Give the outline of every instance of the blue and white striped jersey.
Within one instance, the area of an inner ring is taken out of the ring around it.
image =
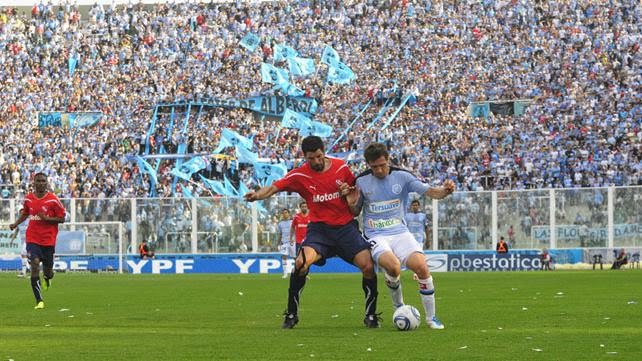
[[[427,217],[425,213],[421,212],[416,213],[410,212],[405,215],[405,219],[408,230],[412,233],[414,237],[417,242],[423,245],[425,241],[425,229],[427,225]]]
[[[361,196],[360,201],[363,211],[364,234],[368,237],[373,237],[379,235],[393,235],[408,231],[405,221],[405,212],[407,208],[408,194],[412,192],[423,194],[431,187],[424,183],[411,173],[402,169],[391,167],[390,172],[383,180],[374,176],[371,171],[366,171],[357,177],[356,184],[360,190]]]

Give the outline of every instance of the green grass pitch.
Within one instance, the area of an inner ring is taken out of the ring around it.
[[[641,360],[642,355],[642,271],[628,270],[479,273],[438,273],[434,275],[437,293],[437,313],[447,328],[441,331],[430,330],[423,322],[419,331],[397,332],[392,325],[390,298],[380,276],[379,311],[383,311],[383,326],[379,329],[363,328],[363,297],[360,274],[312,274],[303,292],[299,324],[292,330],[281,330],[282,314],[285,307],[288,281],[277,275],[161,275],[57,274],[51,289],[44,292],[46,309],[36,311],[28,279],[17,278],[14,273],[0,273],[0,360],[347,360]],[[405,300],[422,311],[415,283],[405,271],[403,278]]]

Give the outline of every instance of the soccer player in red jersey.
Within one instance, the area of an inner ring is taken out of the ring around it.
[[[310,209],[310,221],[305,239],[295,261],[295,268],[290,276],[287,308],[282,328],[293,328],[298,322],[298,308],[301,292],[305,284],[311,264],[324,265],[327,258],[337,256],[359,268],[363,274],[362,285],[365,296],[365,315],[364,324],[370,328],[379,327],[379,318],[376,312],[376,303],[378,294],[376,275],[368,244],[363,237],[343,195],[342,184],[354,186],[355,176],[344,161],[326,156],[323,141],[318,136],[309,136],[303,139],[301,146],[306,161],[303,165],[288,172],[284,177],[270,185],[247,193],[244,198],[249,202],[265,199],[280,191],[296,192],[305,200]]]
[[[301,247],[301,245],[305,238],[307,231],[307,227],[310,221],[309,210],[305,201],[301,201],[299,205],[300,212],[295,215],[292,221],[290,234],[292,238],[293,237],[296,244],[296,254]]]
[[[25,198],[21,214],[14,224],[10,224],[10,229],[14,230],[25,220],[29,217],[29,223],[26,230],[26,249],[31,268],[31,285],[36,301],[35,309],[44,309],[44,304],[41,292],[42,288],[48,289],[54,275],[53,268],[56,238],[58,233],[58,224],[64,222],[66,212],[59,199],[52,193],[48,191],[47,176],[43,173],[37,173],[34,177],[33,192],[29,193]],[[42,260],[43,266],[44,282],[40,281],[39,265]]]

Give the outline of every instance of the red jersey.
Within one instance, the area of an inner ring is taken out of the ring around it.
[[[292,170],[279,180],[272,184],[282,191],[296,192],[305,199],[307,204],[310,209],[309,216],[311,222],[318,222],[333,226],[341,226],[351,222],[354,218],[345,200],[340,194],[339,189],[339,185],[343,183],[354,185],[355,181],[355,176],[344,161],[336,158],[327,157],[331,162],[330,168],[325,171],[320,173],[312,170],[307,162],[301,166]]]
[[[292,221],[292,226],[295,230],[295,239],[297,244],[301,244],[305,238],[307,230],[308,223],[310,222],[310,214],[308,211],[308,215],[304,215],[301,213],[297,213],[294,217]]]
[[[38,215],[41,211],[50,217],[55,217],[64,218],[66,213],[64,208],[57,196],[50,192],[41,198],[37,198],[34,193],[29,193],[25,198],[22,212],[29,214],[29,223],[26,230],[26,243],[34,243],[43,246],[55,246],[58,229],[58,224],[42,221]]]

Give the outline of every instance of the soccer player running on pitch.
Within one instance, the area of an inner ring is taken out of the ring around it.
[[[33,192],[29,193],[25,198],[21,214],[14,224],[10,224],[10,229],[14,231],[25,219],[30,218],[26,231],[26,248],[31,270],[31,285],[36,301],[35,309],[44,309],[44,304],[41,292],[42,288],[48,289],[54,276],[53,267],[56,239],[58,232],[58,224],[64,222],[66,212],[58,198],[48,190],[47,176],[43,173],[37,173],[34,177]],[[40,264],[41,260],[43,265],[44,282],[40,282]]]
[[[404,304],[400,279],[401,264],[405,266],[417,274],[419,291],[428,325],[433,329],[443,329],[444,325],[438,319],[435,314],[435,290],[432,277],[428,268],[422,246],[418,244],[404,222],[404,215],[408,193],[413,192],[426,195],[434,199],[441,199],[454,192],[455,186],[452,180],[446,180],[442,187],[431,187],[418,179],[409,172],[389,165],[389,154],[385,144],[373,143],[365,147],[364,156],[370,169],[359,175],[356,180],[356,186],[350,188],[346,198],[353,214],[357,215],[363,209],[364,232],[372,246],[372,256],[376,263],[384,270],[385,282],[390,292],[394,308],[398,308]]]
[[[288,271],[287,262],[288,258],[293,258],[296,256],[295,251],[295,247],[294,243],[291,238],[291,230],[292,220],[290,217],[290,213],[288,209],[283,209],[281,213],[281,219],[277,225],[280,235],[281,243],[279,247],[279,251],[282,257],[282,262],[283,274],[282,278],[287,278]]]
[[[301,201],[299,205],[300,212],[295,215],[292,221],[290,234],[292,238],[293,237],[296,244],[296,252],[297,254],[306,236],[308,224],[310,223],[309,210],[305,201]]]
[[[250,202],[265,199],[280,191],[296,192],[304,198],[310,209],[310,221],[305,239],[295,261],[295,267],[290,276],[288,295],[288,304],[282,328],[293,328],[298,322],[298,309],[301,292],[306,282],[306,277],[312,264],[323,265],[327,258],[338,256],[347,262],[353,264],[361,270],[363,276],[362,287],[365,294],[365,315],[364,324],[370,328],[379,327],[379,318],[376,314],[377,288],[377,278],[370,252],[370,246],[362,236],[346,201],[339,190],[342,184],[354,186],[355,176],[344,161],[326,156],[323,141],[318,136],[309,136],[303,139],[301,146],[306,161],[303,165],[288,172],[284,177],[270,185],[245,194],[245,199]]]

